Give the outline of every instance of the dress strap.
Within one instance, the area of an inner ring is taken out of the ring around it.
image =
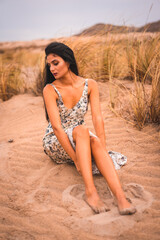
[[[56,87],[55,88],[54,84],[51,83],[50,86],[51,84],[58,95],[61,100],[62,98],[62,97],[60,93]]]
[[[85,90],[84,92],[88,97],[88,79],[85,79],[85,88],[84,86]]]
[[[85,84],[83,94],[86,93],[88,96],[88,79],[85,79]],[[61,100],[62,100],[62,97],[60,93],[56,87],[55,87],[53,83],[49,84],[52,85],[52,86],[58,95]]]

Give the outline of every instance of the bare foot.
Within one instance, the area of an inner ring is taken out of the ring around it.
[[[95,213],[100,213],[105,212],[110,210],[101,200],[98,195],[97,192],[93,192],[92,194],[88,195],[84,195],[84,197],[83,197],[85,201],[91,208]]]
[[[130,215],[135,213],[136,212],[136,208],[126,199],[124,199],[118,202],[118,208],[120,215]]]

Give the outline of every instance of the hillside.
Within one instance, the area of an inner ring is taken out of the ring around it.
[[[135,27],[119,26],[108,24],[107,24],[100,23],[96,24],[84,30],[80,33],[75,36],[83,36],[87,35],[85,36],[101,35],[106,35],[108,33],[122,33],[135,32],[136,30],[136,28]]]
[[[84,30],[75,36],[88,36],[101,35],[101,36],[105,35],[109,33],[122,33],[139,32],[145,32],[143,31],[150,32],[160,32],[160,21],[155,22],[149,23],[143,26],[138,28],[139,27],[129,26],[118,26],[110,24],[99,23],[92,26]]]
[[[149,23],[147,24],[139,28],[138,27],[138,32],[142,32],[146,31],[147,32],[160,32],[160,20],[155,22]]]

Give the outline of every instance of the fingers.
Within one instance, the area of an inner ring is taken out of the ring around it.
[[[82,175],[81,172],[79,165],[76,161],[75,164],[77,170],[80,175]]]

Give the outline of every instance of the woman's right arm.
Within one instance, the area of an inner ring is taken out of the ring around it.
[[[58,108],[56,103],[57,95],[55,91],[53,91],[53,87],[50,85],[46,85],[44,89],[43,90],[43,95],[47,111],[52,127],[56,136],[58,140],[61,145],[71,158],[74,162],[76,166],[76,155],[74,150],[72,147],[67,135],[63,129],[61,125],[61,121]]]

